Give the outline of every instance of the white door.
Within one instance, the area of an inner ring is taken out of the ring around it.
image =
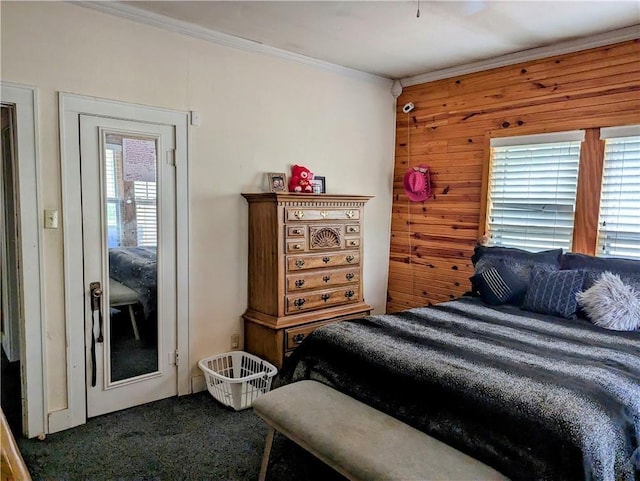
[[[146,123],[80,114],[80,152],[85,302],[85,323],[87,416],[91,417],[172,396],[178,394],[176,360],[176,222],[175,131],[173,126]]]

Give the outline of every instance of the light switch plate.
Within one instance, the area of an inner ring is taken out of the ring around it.
[[[200,116],[199,112],[195,111],[190,111],[190,121],[191,125],[196,127],[200,126]]]
[[[48,229],[57,229],[58,227],[58,210],[45,210],[45,228]]]

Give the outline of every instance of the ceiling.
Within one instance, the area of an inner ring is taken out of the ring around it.
[[[497,1],[483,0],[439,1],[400,1],[136,1],[118,2],[127,8],[162,15],[209,31],[218,32],[315,59],[392,79],[401,79],[571,40],[579,39],[634,26],[640,37],[640,5],[639,1]]]

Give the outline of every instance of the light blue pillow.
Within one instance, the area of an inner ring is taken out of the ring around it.
[[[580,270],[552,271],[552,272],[536,268],[532,273],[528,289],[524,299],[522,309],[529,311],[566,318],[574,318],[577,307],[576,294],[581,291],[585,276],[584,272]]]

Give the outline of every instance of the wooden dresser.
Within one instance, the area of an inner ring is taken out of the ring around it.
[[[318,327],[331,322],[361,317],[370,313],[371,307],[364,302],[362,276],[363,221],[364,205],[372,197],[346,195],[276,193],[243,194],[249,205],[248,307],[244,315],[245,350],[266,359],[280,368],[284,360],[306,336]]]

